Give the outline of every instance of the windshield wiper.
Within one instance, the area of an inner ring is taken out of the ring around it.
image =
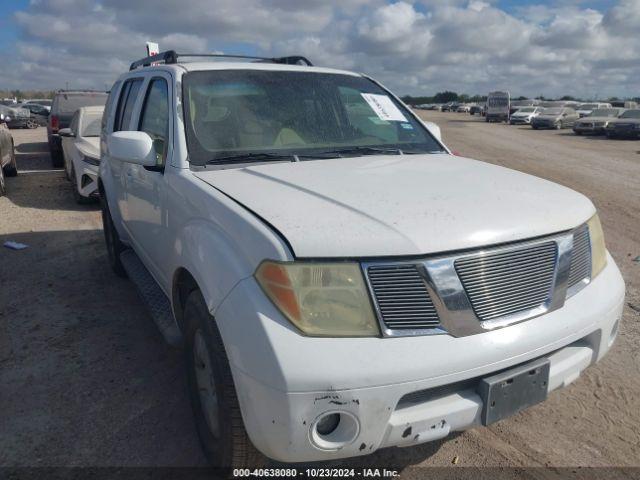
[[[274,161],[287,161],[292,162],[297,161],[296,156],[292,154],[259,152],[261,153],[246,153],[217,157],[212,159],[207,162],[208,165],[217,165],[233,163],[252,163]]]
[[[340,157],[344,155],[350,155],[354,154],[367,155],[385,154],[402,155],[403,153],[401,149],[397,148],[387,148],[363,146],[353,146],[351,147],[346,147],[328,151],[319,152],[315,156],[315,158],[326,158],[332,155],[336,157]],[[314,157],[314,154],[308,154],[300,157]]]

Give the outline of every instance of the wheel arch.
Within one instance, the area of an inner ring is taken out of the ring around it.
[[[172,303],[174,316],[181,332],[185,332],[183,317],[184,310],[189,294],[196,290],[202,291],[197,281],[191,272],[186,267],[179,267],[175,272],[173,276],[172,287]]]

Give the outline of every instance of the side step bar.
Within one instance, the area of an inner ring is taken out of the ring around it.
[[[148,308],[153,320],[168,344],[176,347],[181,345],[183,339],[180,331],[175,321],[169,300],[137,255],[132,249],[128,249],[120,254],[120,259],[129,278],[135,284],[141,298]]]

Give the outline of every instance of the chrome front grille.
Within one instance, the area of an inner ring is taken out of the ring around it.
[[[573,234],[573,243],[570,272],[568,283],[568,287],[570,288],[585,280],[589,281],[591,274],[591,248],[588,228],[586,225],[576,230]]]
[[[456,260],[455,267],[476,315],[481,321],[485,321],[539,307],[549,300],[553,284],[557,253],[556,242],[545,243],[508,251],[474,256]]]
[[[427,290],[423,279],[414,264],[400,264],[398,265],[371,266],[366,269],[367,277],[373,293],[375,303],[382,321],[388,329],[401,330],[414,330],[432,328],[439,326],[439,320],[437,312]]]
[[[591,270],[591,251],[588,227],[584,225],[574,230],[543,238],[471,252],[437,255],[419,260],[364,262],[362,266],[384,336],[423,335],[445,333],[458,337],[476,334],[534,318],[561,308],[566,300],[589,283]]]

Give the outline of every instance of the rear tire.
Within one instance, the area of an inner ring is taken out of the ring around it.
[[[30,119],[26,121],[26,127],[29,129],[36,129],[38,128],[38,124],[36,120]]]
[[[101,203],[103,226],[108,255],[109,264],[116,275],[122,278],[128,277],[120,259],[120,254],[127,248],[120,240],[114,225],[105,196],[101,195],[100,199]]]
[[[203,450],[209,461],[213,466],[227,469],[263,467],[268,463],[268,459],[253,446],[245,429],[225,348],[214,318],[210,314],[200,290],[194,290],[187,298],[183,315],[186,334],[186,346],[185,350],[187,370],[188,386],[197,429]]]
[[[5,178],[4,174],[4,170],[1,166],[0,168],[0,197],[4,196],[6,193]]]
[[[12,142],[11,149],[11,162],[5,167],[4,171],[4,175],[7,177],[16,177],[18,174],[16,157],[15,156],[15,152],[13,143]]]

